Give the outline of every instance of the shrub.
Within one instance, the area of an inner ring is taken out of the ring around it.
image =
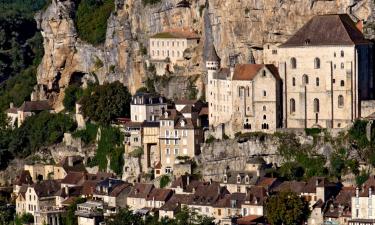
[[[209,144],[215,142],[216,140],[216,138],[211,135],[205,140],[205,143]]]
[[[81,130],[78,130],[73,133],[73,137],[76,138],[81,138],[82,141],[86,144],[93,143],[96,139],[98,128],[98,126],[92,123],[87,123],[85,129]]]
[[[199,8],[199,12],[200,18],[203,14],[203,10],[205,9],[205,5],[200,5]]]
[[[63,101],[63,103],[64,107],[67,111],[72,112],[75,110],[75,105],[77,101],[81,97],[82,97],[83,92],[81,88],[77,85],[71,85],[67,87],[64,92],[65,94]]]
[[[315,136],[321,133],[322,130],[319,128],[305,128],[305,134],[308,136]]]
[[[160,188],[163,188],[167,186],[170,182],[171,181],[169,176],[167,175],[163,175],[160,180]]]
[[[124,149],[123,142],[124,136],[121,132],[117,127],[105,126],[107,127],[101,127],[100,138],[98,144],[98,148],[95,156],[91,162],[90,161],[90,166],[98,165],[100,170],[105,171],[107,168],[107,156],[110,158],[111,162],[110,168],[117,174],[121,174],[124,161],[123,160],[123,155]]]
[[[103,61],[99,58],[97,57],[95,57],[95,68],[97,68],[98,69],[103,67],[104,65]]]
[[[85,91],[85,92],[81,100],[82,108],[83,115],[103,125],[107,125],[111,123],[110,122],[119,117],[130,117],[130,107],[131,95],[128,90],[124,85],[117,81],[112,83],[108,84],[101,85],[93,87],[90,91]]]
[[[130,156],[136,158],[140,158],[144,153],[144,151],[142,147],[137,147],[136,149],[129,153]]]
[[[147,4],[152,5],[162,2],[161,1],[161,0],[142,0],[142,1],[144,5],[149,5]]]
[[[115,73],[116,66],[114,65],[110,65],[109,70],[111,73]]]
[[[79,37],[83,40],[95,45],[101,44],[105,41],[107,26],[107,21],[111,13],[114,9],[114,0],[102,0],[98,1],[88,0],[81,0],[78,6],[77,12],[76,14],[75,21]]]

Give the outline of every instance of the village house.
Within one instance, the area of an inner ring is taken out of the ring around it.
[[[53,174],[53,178],[56,179],[64,179],[66,175],[70,172],[87,172],[87,171],[84,165],[83,158],[79,156],[67,156],[69,157],[64,157],[58,164],[54,166]]]
[[[156,68],[156,75],[163,75],[169,72],[174,72],[174,65],[180,65],[184,60],[184,51],[187,49],[192,48],[198,45],[200,37],[196,33],[189,29],[184,29],[176,28],[163,31],[165,32],[158,33],[150,37],[149,42],[149,51],[150,61]]]
[[[242,193],[246,193],[248,188],[255,185],[259,178],[264,176],[266,166],[266,162],[260,157],[254,157],[250,158],[246,161],[245,170],[241,171],[236,171],[226,170],[220,183],[221,186],[225,186],[230,193],[236,193],[234,192]]]
[[[256,216],[264,216],[265,211],[264,207],[265,201],[268,196],[268,194],[265,188],[260,186],[254,186],[250,188],[249,188],[247,194],[246,192],[246,197],[244,201],[241,206],[241,211],[242,216],[251,216],[249,215]]]
[[[174,194],[164,205],[160,207],[159,212],[159,219],[165,218],[169,218],[171,219],[175,218],[176,214],[182,210],[182,205],[186,205],[187,204],[189,199],[189,195],[185,194]]]
[[[104,221],[104,206],[102,202],[92,201],[88,201],[77,205],[77,209],[74,214],[78,217],[78,225],[97,225],[101,222]]]
[[[361,115],[361,104],[374,98],[373,57],[372,58],[373,44],[365,39],[361,31],[347,14],[332,14],[315,16],[285,42],[278,46],[264,45],[264,63],[273,63],[278,67],[280,76],[283,81],[283,109],[283,128],[309,128],[313,127],[332,128],[343,128],[351,124],[354,120],[368,115]]]
[[[133,209],[133,211],[141,209],[147,207],[147,198],[150,194],[153,189],[155,188],[153,184],[139,183],[135,183],[133,187],[128,195],[127,200],[127,204],[132,211]]]
[[[352,207],[351,202],[356,193],[356,188],[354,187],[343,187],[340,191],[337,196],[335,196],[333,200],[328,200],[326,209],[324,213],[324,220],[325,224],[337,225],[344,224],[348,224],[348,222],[351,218],[352,213],[351,208]]]
[[[6,111],[7,115],[10,120],[10,125],[13,127],[20,127],[27,117],[29,117],[43,111],[52,111],[53,109],[49,103],[48,101],[26,101],[18,108],[13,105],[13,103],[10,104],[10,108]]]
[[[245,200],[246,194],[244,193],[232,193],[226,195],[221,199],[216,202],[213,206],[214,214],[215,221],[219,224],[224,224],[225,222],[223,221],[230,221],[231,218],[240,216],[242,212],[241,209],[242,204]]]
[[[93,195],[93,199],[104,202],[104,203],[110,207],[118,207],[125,208],[127,205],[127,197],[130,191],[131,191],[132,185],[121,180],[116,179],[112,178],[107,178],[96,185],[95,191]]]
[[[13,195],[17,197],[23,185],[29,185],[33,184],[33,180],[31,176],[29,171],[23,170],[16,178],[13,182]]]
[[[35,216],[35,212],[39,211],[41,208],[46,207],[52,207],[57,205],[57,196],[59,196],[61,192],[60,183],[58,180],[45,180],[27,187],[26,192],[24,197],[25,201],[26,208],[25,213],[29,213]],[[37,221],[37,218],[34,219]],[[16,200],[16,204],[18,203]]]
[[[271,64],[245,64],[231,65],[230,68],[220,68],[220,60],[213,45],[211,45],[210,52],[206,60],[206,66],[208,75],[208,79],[206,89],[206,99],[209,105],[209,125],[214,128],[222,124],[226,124],[225,133],[229,136],[233,136],[238,132],[251,132],[255,131],[270,132],[275,132],[277,128],[280,128],[282,124],[282,101],[281,103],[282,89],[281,80],[276,67]]]
[[[216,182],[203,182],[205,183],[201,183],[195,188],[193,188],[192,193],[186,206],[200,215],[204,215],[209,217],[213,217],[215,216],[215,212],[214,207],[216,203],[222,199],[228,194],[230,194],[228,190],[224,187],[220,187],[220,184]]]
[[[203,141],[203,131],[201,128],[201,121],[199,117],[200,108],[193,105],[187,104],[180,112],[175,109],[170,109],[164,112],[164,113],[160,119],[160,133],[159,137],[160,141],[159,143],[160,147],[160,161],[159,168],[155,168],[155,177],[165,174],[173,173],[173,166],[180,163],[179,158],[182,157],[192,158],[200,153],[200,145]]]
[[[173,191],[171,189],[159,188],[154,188],[147,197],[146,200],[147,204],[146,202],[147,208],[148,208],[153,210],[158,209],[164,205],[172,196],[173,195]]]
[[[367,181],[361,187],[357,187],[355,191],[355,195],[351,199],[351,218],[348,223],[350,225],[367,224],[365,225],[371,224],[371,225],[375,224],[375,210],[373,206],[375,203],[375,195],[374,191],[375,185],[375,178],[372,174]]]
[[[141,93],[136,93],[132,98],[131,105],[130,103],[131,115],[131,121],[134,122],[142,122],[146,121],[151,122],[155,122],[159,121],[160,116],[162,115],[163,111],[167,109],[167,100],[163,97],[159,95],[155,94],[140,92]]]

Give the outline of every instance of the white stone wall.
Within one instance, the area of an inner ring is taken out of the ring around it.
[[[358,56],[354,46],[324,46],[276,48],[273,46],[268,47],[266,44],[264,54],[265,63],[277,63],[283,83],[283,88],[284,126],[291,128],[305,128],[305,122],[307,127],[320,126],[326,128],[332,127],[332,117],[333,119],[333,128],[341,128],[347,126],[353,119],[358,117],[358,85],[356,81],[358,78],[357,60]],[[314,112],[314,99],[319,99],[319,112]],[[291,99],[295,100],[295,112],[291,112]],[[320,58],[320,69],[315,64],[315,58]],[[296,59],[296,68],[293,68],[291,61],[292,57]],[[340,94],[343,98],[343,104],[339,106],[339,98]],[[308,83],[305,83],[304,76],[308,76]]]

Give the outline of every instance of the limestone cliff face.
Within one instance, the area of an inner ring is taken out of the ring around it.
[[[73,18],[75,7],[75,0],[53,0],[47,10],[35,16],[44,38],[45,55],[38,69],[38,84],[33,94],[33,98],[48,98],[55,102],[57,107],[61,107],[61,102],[64,88],[71,83],[81,79],[94,79],[102,83],[106,81],[110,82],[118,80],[129,86],[130,90],[134,91],[141,86],[146,74],[144,66],[148,56],[141,54],[141,46],[148,47],[148,39],[150,35],[162,31],[167,28],[184,27],[190,27],[203,37],[199,46],[193,50],[193,57],[185,62],[185,66],[176,76],[191,76],[200,75],[201,79],[197,79],[197,87],[202,90],[204,79],[204,42],[213,41],[222,60],[223,66],[227,66],[230,58],[239,63],[247,63],[254,57],[257,64],[262,62],[262,48],[265,43],[280,43],[284,41],[314,15],[332,13],[350,13],[354,20],[372,21],[374,8],[373,0],[207,0],[190,0],[190,7],[176,7],[180,0],[163,0],[158,4],[150,6],[144,6],[140,0],[116,0],[116,9],[109,18],[106,39],[105,43],[100,46],[93,46],[82,41],[78,37]]]

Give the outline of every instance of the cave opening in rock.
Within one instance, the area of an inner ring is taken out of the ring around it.
[[[75,85],[82,86],[84,82],[83,79],[84,81],[83,77],[87,74],[79,71],[77,71],[72,73],[69,81],[69,85]]]

